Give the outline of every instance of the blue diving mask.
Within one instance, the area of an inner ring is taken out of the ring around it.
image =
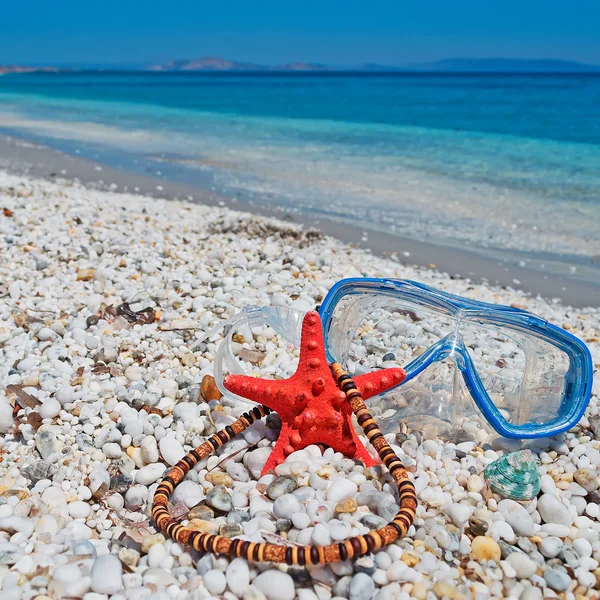
[[[590,352],[581,340],[538,316],[518,308],[481,302],[442,292],[412,281],[362,278],[342,280],[332,287],[320,308],[328,357],[341,363],[351,374],[397,364],[405,369],[407,376],[401,386],[371,401],[381,411],[378,421],[382,429],[391,429],[401,421],[438,437],[454,438],[471,437],[484,442],[486,424],[503,437],[521,439],[551,436],[573,427],[582,416],[590,400],[592,381],[592,364]]]

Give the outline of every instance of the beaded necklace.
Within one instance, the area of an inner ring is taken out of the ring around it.
[[[281,545],[269,543],[258,543],[192,530],[180,524],[170,516],[167,508],[169,497],[188,472],[200,461],[239,434],[256,421],[272,412],[267,406],[259,405],[245,413],[235,422],[213,435],[173,466],[159,484],[153,497],[152,516],[159,529],[182,545],[189,545],[195,550],[244,558],[250,561],[285,563],[289,565],[321,565],[350,559],[361,556],[390,544],[400,537],[405,536],[415,517],[417,504],[415,489],[403,464],[387,442],[365,404],[362,396],[350,375],[337,363],[332,363],[331,368],[338,386],[344,394],[365,434],[394,480],[398,488],[400,509],[392,521],[383,527],[338,543],[321,546]]]

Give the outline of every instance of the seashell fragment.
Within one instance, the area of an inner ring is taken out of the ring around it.
[[[36,483],[41,480],[47,479],[51,479],[53,475],[57,472],[58,468],[57,466],[42,460],[38,460],[33,463],[21,469],[21,475],[30,479],[32,483]]]
[[[200,388],[201,388],[201,393],[204,399],[208,402],[212,400],[220,400],[222,395],[217,386],[214,378],[209,375],[205,375],[202,380]]]
[[[485,471],[485,477],[493,491],[506,498],[521,501],[531,500],[540,492],[541,482],[537,466],[530,450],[523,450],[505,455],[488,465]]]

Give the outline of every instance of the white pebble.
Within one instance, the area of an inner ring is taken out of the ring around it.
[[[74,389],[70,386],[61,386],[56,393],[55,397],[58,402],[62,405],[72,402],[74,394]]]
[[[183,447],[174,437],[166,436],[161,438],[158,445],[159,445],[160,452],[166,463],[171,466],[175,465],[186,454]]]
[[[202,487],[192,481],[186,480],[179,484],[176,488],[173,494],[173,503],[183,502],[188,508],[192,508],[201,502],[205,496]]]
[[[234,594],[240,598],[243,596],[244,592],[248,586],[250,581],[250,574],[248,564],[246,560],[241,558],[234,558],[227,567],[226,576],[227,585]]]
[[[178,390],[178,386],[177,382],[173,380],[166,379],[160,381],[160,385],[163,393],[167,398],[175,399]]]
[[[92,591],[102,594],[114,594],[123,589],[122,574],[122,566],[120,560],[114,555],[108,553],[97,558],[94,562],[91,572],[91,587]]]
[[[569,511],[556,497],[549,494],[543,494],[538,501],[538,511],[545,523],[554,524],[558,524],[570,527],[573,521]]]
[[[540,552],[547,558],[553,558],[557,556],[563,548],[563,544],[562,540],[558,537],[552,536],[547,537],[543,538],[539,545]]]
[[[358,486],[353,482],[344,478],[338,478],[333,481],[327,491],[327,500],[331,502],[337,502],[355,496],[358,491]]]
[[[329,522],[329,532],[332,540],[337,541],[341,541],[346,539],[349,537],[351,530],[351,526],[349,522],[343,521],[338,521],[334,523]]]
[[[518,578],[521,579],[527,579],[536,573],[537,568],[537,564],[526,555],[520,553],[514,552],[508,555],[506,560],[514,569]]]
[[[506,521],[512,528],[515,533],[520,536],[529,536],[533,535],[534,529],[534,524],[532,518],[524,507],[520,504],[510,499],[504,499],[498,503],[498,512],[504,517]]]
[[[243,461],[245,465],[251,473],[254,478],[258,479],[267,460],[271,453],[271,447],[261,447],[245,455]]]
[[[294,512],[291,516],[292,523],[297,529],[302,530],[309,526],[311,521],[309,515],[303,512]]]
[[[291,519],[294,513],[298,513],[300,510],[300,504],[296,496],[289,494],[284,494],[276,499],[273,504],[273,512],[276,517]]]
[[[456,527],[463,528],[467,522],[474,511],[474,507],[466,505],[460,504],[453,504],[447,509],[447,513],[450,518],[452,522]]]
[[[68,508],[69,514],[75,519],[85,518],[90,514],[91,508],[89,504],[85,502],[81,501],[77,501],[69,503]]]
[[[592,546],[589,541],[583,538],[579,538],[574,540],[572,545],[580,557],[590,557],[593,551]]]
[[[267,600],[294,600],[295,594],[294,582],[290,575],[277,570],[269,570],[260,574],[253,580],[252,584],[266,596]]]
[[[160,479],[163,474],[165,470],[165,466],[159,462],[155,464],[151,464],[144,467],[137,472],[135,478],[135,482],[139,484],[147,486],[155,482]]]
[[[112,459],[120,458],[122,454],[122,449],[119,443],[114,442],[105,443],[102,447],[102,451],[105,456]]]
[[[556,495],[556,485],[554,481],[550,475],[546,474],[541,476],[541,491],[545,494]]]
[[[59,415],[61,410],[61,406],[57,399],[51,398],[47,398],[42,404],[39,409],[40,416],[45,419],[47,418],[51,419]]]
[[[221,571],[214,569],[207,571],[203,576],[203,582],[207,590],[212,594],[221,594],[225,591],[227,582],[225,575]]]
[[[12,406],[8,402],[0,401],[0,433],[5,434],[9,432],[12,428],[14,423],[13,412]]]
[[[323,546],[327,545],[331,543],[331,537],[328,528],[324,525],[320,523],[317,523],[314,528],[311,537],[312,543],[319,546]]]
[[[157,442],[153,435],[147,435],[142,441],[140,447],[141,453],[141,457],[145,464],[147,465],[155,463],[159,460],[159,454]]]

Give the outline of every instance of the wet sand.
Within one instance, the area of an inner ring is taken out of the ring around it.
[[[495,258],[483,255],[471,249],[467,250],[404,238],[386,233],[366,230],[353,224],[347,224],[290,213],[223,196],[195,186],[121,170],[13,137],[0,136],[0,168],[12,173],[23,174],[50,180],[76,180],[91,188],[133,192],[158,198],[187,200],[208,205],[218,205],[281,219],[317,229],[342,241],[370,250],[377,255],[394,257],[402,263],[433,268],[450,275],[522,290],[532,295],[550,299],[559,299],[565,304],[575,307],[600,306],[600,269],[591,264],[588,273],[598,271],[598,280],[577,278],[577,274],[561,275],[521,265],[523,256],[507,252]],[[532,257],[534,265],[541,263],[544,257]]]

